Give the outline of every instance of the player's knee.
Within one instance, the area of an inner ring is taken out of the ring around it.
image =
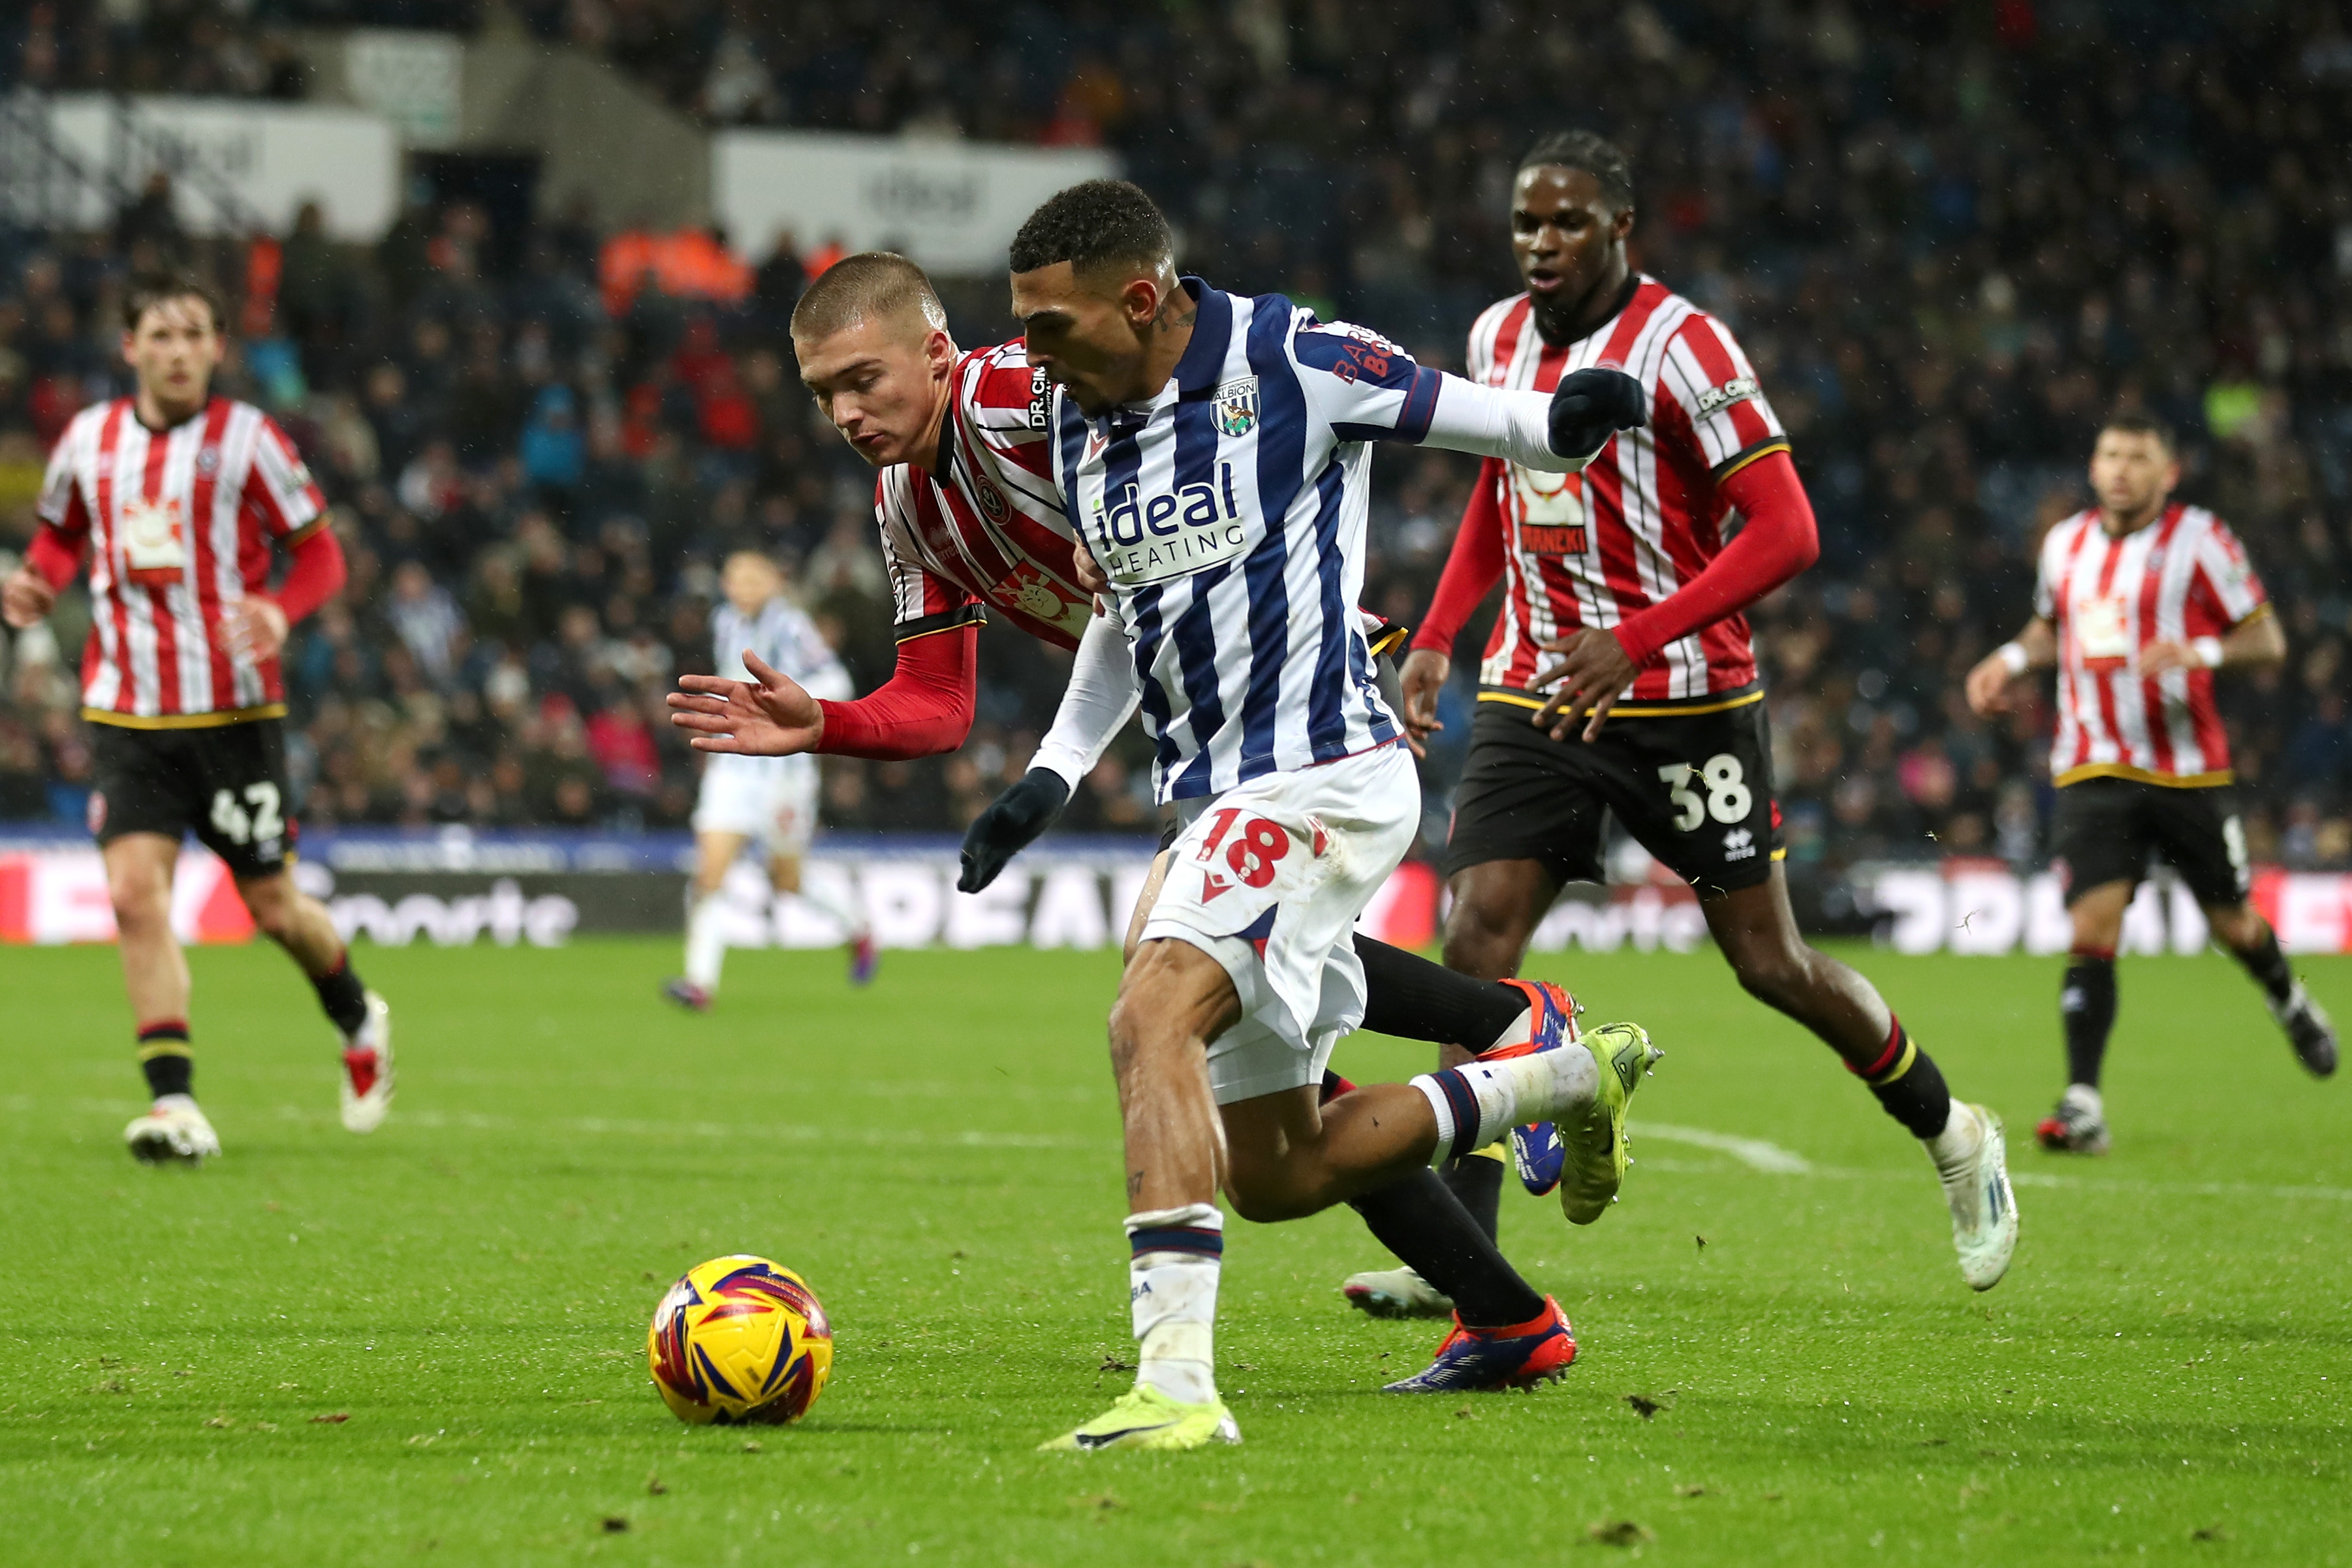
[[[276,878],[241,887],[240,890],[257,931],[272,940],[283,943],[294,934],[299,923],[296,895],[283,878]]]
[[[119,929],[136,932],[169,921],[170,888],[167,880],[152,868],[145,866],[110,868],[108,881],[110,899]]]
[[[1806,951],[1799,945],[1776,945],[1760,950],[1744,950],[1734,954],[1734,968],[1739,984],[1750,995],[1777,1008],[1785,1008],[1802,996],[1810,974]]]
[[[1253,1224],[1275,1224],[1303,1217],[1315,1211],[1277,1173],[1255,1167],[1238,1165],[1228,1172],[1225,1185],[1227,1198],[1235,1215]]]

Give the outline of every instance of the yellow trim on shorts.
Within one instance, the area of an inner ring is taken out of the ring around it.
[[[289,707],[282,701],[237,710],[197,714],[163,715],[136,715],[83,707],[79,713],[84,721],[133,730],[149,731],[209,729],[263,720],[286,718]]]
[[[2168,775],[2120,763],[2095,763],[2069,770],[2056,777],[2054,783],[2059,788],[2094,778],[2117,778],[2162,787],[2188,789],[2221,787],[2232,784],[2234,775],[2231,769],[2187,775]]]
[[[1507,1157],[1500,1139],[1463,1157],[1466,1158],[1478,1157],[1487,1158],[1502,1163]]]
[[[1689,706],[1621,705],[1609,710],[1609,718],[1686,717],[1724,711],[1762,701],[1764,695],[1761,689],[1721,702]],[[1545,704],[1545,700],[1513,692],[1484,691],[1477,694],[1477,700],[1507,703],[1539,710]]]
[[[1770,854],[1770,859],[1775,862],[1779,862],[1784,860],[1787,855],[1787,850],[1785,847],[1773,849]]]
[[[137,1059],[142,1063],[166,1057],[192,1058],[192,1048],[187,1041],[165,1039],[143,1044],[137,1050]]]

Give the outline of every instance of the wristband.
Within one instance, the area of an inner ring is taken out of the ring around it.
[[[2030,659],[2028,653],[2020,642],[2011,640],[1996,650],[1996,654],[2011,675],[2015,676],[2024,673],[2029,667]]]
[[[2219,669],[2224,662],[2224,653],[2221,638],[2212,635],[2193,638],[2189,645],[2199,664],[2209,669]]]

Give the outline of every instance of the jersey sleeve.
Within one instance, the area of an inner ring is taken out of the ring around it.
[[[1675,332],[1661,361],[1655,400],[1661,405],[1670,399],[1685,418],[1704,465],[1719,479],[1772,451],[1788,449],[1786,432],[1764,395],[1753,367],[1729,331],[1713,318],[1696,310]]]
[[[2229,526],[2216,519],[2197,545],[2195,572],[2197,591],[2209,596],[2226,624],[2233,627],[2252,617],[2269,602],[2266,591],[2253,571],[2242,544]]]
[[[50,455],[37,505],[37,519],[72,543],[78,544],[89,533],[90,521],[79,475],[77,454],[85,442],[86,423],[77,419],[59,438]]]
[[[1438,371],[1420,365],[1404,349],[1368,329],[1344,322],[1321,324],[1309,316],[1291,336],[1290,353],[1306,396],[1340,442],[1398,440],[1415,444],[1425,437],[1436,409],[1442,377]]]
[[[2054,626],[2058,620],[2059,603],[2058,589],[2053,572],[2054,544],[2058,531],[2054,529],[2046,539],[2038,557],[2033,598],[2034,616]]]
[[[877,482],[876,507],[882,552],[893,595],[894,637],[901,643],[961,626],[985,623],[984,603],[971,592],[924,566],[915,545],[908,514],[914,504],[909,470],[899,467],[886,470]]]
[[[325,498],[293,445],[275,422],[265,417],[261,423],[245,487],[245,502],[272,537],[282,539],[297,536],[316,526],[325,514]]]

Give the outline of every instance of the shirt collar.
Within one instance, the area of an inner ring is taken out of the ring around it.
[[[1190,342],[1176,368],[1175,377],[1180,395],[1195,395],[1213,390],[1221,377],[1231,339],[1232,297],[1192,275],[1181,278],[1179,284],[1196,300],[1198,308]]]
[[[1204,396],[1219,384],[1231,337],[1232,297],[1193,275],[1180,277],[1180,286],[1195,300],[1197,308],[1192,336],[1172,376],[1178,397]],[[1108,437],[1130,433],[1145,428],[1165,393],[1164,389],[1146,402],[1116,405],[1097,420],[1097,426]]]

